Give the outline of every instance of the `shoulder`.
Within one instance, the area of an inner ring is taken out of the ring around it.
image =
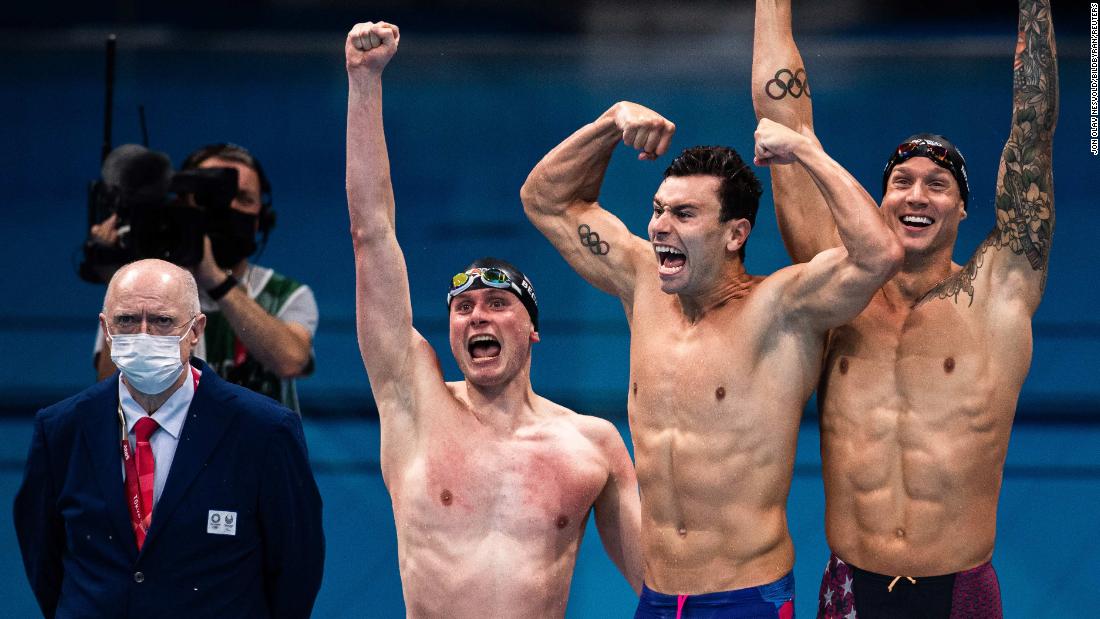
[[[260,425],[273,427],[286,425],[288,421],[299,419],[299,415],[273,399],[241,386],[227,382],[223,385],[229,392],[236,396],[231,403],[255,423]]]
[[[753,275],[747,294],[743,298],[742,307],[753,313],[765,312],[767,316],[775,316],[779,314],[777,305],[783,294],[803,275],[807,265],[803,263],[785,267],[767,275]]]
[[[118,384],[117,373],[74,395],[39,410],[36,415],[36,421],[48,428],[54,428],[83,421],[83,416],[79,414],[78,410],[87,405],[101,399],[117,400],[117,394]]]
[[[314,294],[310,287],[298,281],[280,274],[269,268],[254,265],[250,265],[244,277],[250,296],[269,313],[284,319],[304,323],[312,332],[316,325],[317,306]]]
[[[567,426],[578,433],[591,445],[602,451],[624,446],[624,442],[616,426],[608,420],[597,416],[579,413],[542,397],[543,402],[555,415],[556,422]]]
[[[838,268],[849,255],[844,247],[833,247],[819,252],[807,262],[795,264],[779,269],[761,280],[754,291],[757,300],[770,305],[769,310],[777,316],[783,315],[785,310],[793,307],[790,302],[808,293],[819,290],[829,282],[836,279],[842,275]],[[779,303],[777,312],[774,304]]]
[[[269,268],[258,265],[250,264],[246,277],[249,289],[266,290],[273,293],[280,293],[289,294],[299,289],[309,290],[308,286],[301,282]]]
[[[807,262],[794,264],[777,270],[765,278],[760,287],[767,289],[781,289],[795,284],[808,276],[817,276],[828,275],[837,264],[845,260],[848,255],[847,250],[842,247],[831,247],[816,254]]]
[[[224,406],[227,411],[232,411],[238,418],[244,430],[262,435],[283,430],[288,430],[297,435],[302,435],[302,426],[299,414],[287,408],[275,400],[244,387],[225,381],[208,366],[204,369],[200,383],[201,390],[203,381],[209,381],[208,387],[213,393],[220,406]]]

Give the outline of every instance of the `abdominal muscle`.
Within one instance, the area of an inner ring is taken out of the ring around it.
[[[962,338],[941,338],[942,344],[925,344],[917,351],[905,341],[885,355],[852,338],[852,330],[839,332],[826,366],[827,383],[822,398],[821,442],[826,499],[826,534],[832,550],[844,561],[877,573],[918,577],[953,573],[981,565],[991,559],[996,529],[996,510],[1008,440],[1022,377],[996,366],[979,342],[956,343]]]
[[[517,539],[501,533],[491,531],[461,539],[453,539],[443,546],[429,539],[423,544],[417,542],[431,536],[430,532],[413,533],[406,530],[406,535],[399,535],[400,569],[408,617],[564,617],[575,552],[555,553],[536,547],[533,541]]]
[[[793,564],[793,546],[787,530],[785,508],[792,463],[776,436],[765,436],[767,432],[734,432],[715,430],[702,434],[679,428],[658,428],[632,422],[635,440],[637,471],[641,490],[643,545],[646,565],[645,580],[650,589],[669,594],[695,594],[736,589],[770,583],[789,572]]]

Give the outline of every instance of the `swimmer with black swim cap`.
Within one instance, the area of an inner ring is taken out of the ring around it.
[[[830,334],[818,395],[821,423],[826,536],[832,551],[820,588],[819,617],[858,615],[861,619],[962,616],[981,619],[1002,616],[999,585],[992,565],[1000,488],[1018,397],[1032,360],[1032,319],[1044,292],[1054,225],[1052,145],[1058,114],[1057,56],[1049,0],[1020,0],[1010,130],[997,167],[993,227],[964,264],[955,264],[957,236],[971,199],[966,159],[944,136],[919,132],[896,146],[883,172],[880,215],[904,249],[903,267],[883,285],[860,315]],[[757,0],[752,97],[757,115],[802,130],[815,124],[810,98],[771,97],[766,83],[779,68],[800,72],[804,66],[791,32],[791,0]],[[836,247],[840,240],[820,191],[811,180],[793,170],[772,171],[780,231],[794,262],[816,262],[818,253]],[[932,84],[911,87],[922,95],[898,97],[909,108],[931,107],[941,94]]]
[[[380,418],[382,472],[392,503],[399,550],[397,558],[408,617],[563,617],[588,514],[592,512],[606,552],[636,592],[642,584],[638,485],[630,457],[618,430],[609,421],[576,413],[534,393],[530,378],[533,345],[540,340],[538,308],[532,282],[515,266],[495,258],[480,258],[452,277],[447,297],[450,348],[463,379],[446,383],[435,351],[413,326],[407,269],[395,232],[395,208],[382,122],[381,73],[398,46],[399,32],[391,23],[356,24],[344,43],[349,82],[347,137],[347,192],[357,280],[357,326],[360,348]]]
[[[527,310],[535,331],[538,331],[538,313],[537,298],[531,281],[516,267],[510,263],[493,257],[484,257],[471,263],[461,272],[453,276],[447,298],[448,310],[454,297],[466,290],[473,290],[485,288],[493,288],[509,290],[517,296]]]
[[[896,148],[885,166],[882,179],[882,193],[886,193],[891,172],[897,165],[914,157],[924,157],[950,172],[957,183],[964,210],[969,202],[969,186],[966,162],[961,152],[944,136],[931,133],[918,133],[909,137]]]

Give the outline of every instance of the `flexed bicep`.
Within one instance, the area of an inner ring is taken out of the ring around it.
[[[603,291],[627,300],[632,299],[638,264],[649,256],[648,244],[630,232],[616,216],[605,210],[596,203],[575,205],[556,217],[548,218],[529,214],[531,220],[553,245],[574,270],[589,283]]]
[[[552,150],[535,166],[521,190],[521,199],[528,217],[579,274],[595,286],[628,302],[632,299],[636,272],[650,255],[647,242],[631,233],[619,219],[601,207],[597,200],[612,153],[620,141],[638,150],[641,161],[654,159],[666,153],[676,126],[652,110],[630,102],[619,102],[593,122],[581,128]]]

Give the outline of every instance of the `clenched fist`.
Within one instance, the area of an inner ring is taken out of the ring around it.
[[[813,143],[809,138],[783,125],[765,118],[760,120],[758,127],[754,134],[755,141],[754,162],[757,166],[780,164],[789,164],[799,160],[795,152],[798,148]]]
[[[347,36],[345,47],[346,66],[349,73],[357,72],[362,69],[376,73],[380,73],[395,53],[399,44],[400,34],[397,26],[384,22],[366,22],[357,24],[350,30]]]
[[[627,145],[639,150],[638,160],[652,160],[666,153],[676,128],[674,124],[653,110],[634,103],[623,101],[614,105],[609,112],[613,114],[615,125],[622,133],[622,141]]]

